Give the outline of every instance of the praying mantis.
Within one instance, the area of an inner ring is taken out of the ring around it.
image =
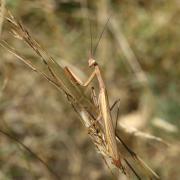
[[[102,75],[101,70],[98,64],[94,58],[92,58],[92,33],[91,36],[91,55],[88,61],[88,64],[89,68],[94,68],[93,72],[92,73],[89,77],[86,82],[83,83],[67,66],[64,68],[66,73],[70,76],[71,80],[72,79],[78,84],[82,86],[87,87],[92,81],[95,77],[97,78],[99,85],[99,89],[98,103],[97,103],[99,107],[99,115],[97,119],[98,120],[102,117],[104,127],[104,131],[106,144],[107,147],[106,147],[113,164],[118,168],[122,169],[123,173],[124,171],[125,173],[124,168],[121,162],[121,159],[117,144],[115,132],[115,129],[113,125],[112,117],[110,108],[108,95],[106,87],[103,76]],[[95,49],[96,50],[101,38],[106,26],[108,23],[110,19],[110,17],[109,17],[99,37],[99,39],[94,50],[94,54],[95,53]]]
[[[92,82],[94,78],[96,78],[98,82],[99,86],[99,91],[98,100],[95,96],[96,101],[96,103],[94,99],[94,103],[99,109],[99,115],[97,119],[95,120],[97,121],[101,120],[103,125],[103,130],[105,138],[106,150],[107,148],[108,155],[112,160],[112,164],[114,164],[119,170],[120,168],[125,175],[126,173],[125,169],[122,163],[123,159],[129,167],[135,174],[138,179],[142,179],[139,176],[129,163],[121,154],[118,148],[116,137],[116,133],[115,128],[113,125],[113,122],[111,112],[112,108],[118,101],[115,102],[112,107],[110,107],[108,95],[104,79],[99,65],[96,60],[92,57],[92,35],[91,38],[91,55],[89,59],[88,60],[88,64],[89,68],[93,68],[93,71],[89,77],[85,82],[82,82],[79,77],[76,76],[70,68],[66,66],[64,69],[66,73],[69,77],[71,79],[76,83],[81,86],[86,87]],[[155,178],[155,179],[159,179],[158,175],[152,170],[131,150],[128,147],[123,141],[120,137],[117,137],[126,149],[131,155],[134,159],[138,161],[142,168],[147,172],[148,176],[152,179],[151,176]],[[110,18],[110,16],[106,23],[103,30],[100,35],[99,39],[94,50],[94,54],[99,43],[106,26]]]
[[[108,153],[108,157],[109,155],[112,160],[112,162],[119,170],[120,168],[125,175],[126,173],[125,169],[121,161],[123,159],[139,180],[142,180],[133,168],[125,158],[120,154],[117,143],[116,136],[115,127],[114,129],[113,122],[111,112],[111,111],[113,107],[118,101],[116,101],[110,108],[109,101],[107,91],[102,74],[99,66],[95,59],[89,57],[88,64],[91,69],[93,67],[94,69],[92,73],[89,77],[86,82],[83,83],[71,70],[70,68],[66,67],[64,69],[65,71],[73,81],[82,86],[87,87],[92,81],[95,77],[97,78],[99,85],[100,90],[99,91],[98,101],[97,105],[99,106],[99,115],[96,121],[103,120],[103,124],[105,137],[105,142]],[[119,136],[118,138],[134,159],[138,161],[144,170],[148,173],[151,180],[152,180],[151,176],[152,176],[156,179],[159,179],[158,175],[151,170],[132,150],[131,151]]]
[[[99,112],[99,117],[102,116],[104,126],[105,130],[105,138],[107,145],[107,147],[109,154],[113,161],[113,164],[117,167],[123,169],[119,152],[116,140],[115,131],[113,124],[112,117],[111,115],[109,101],[107,92],[103,77],[102,76],[101,70],[98,64],[95,59],[91,58],[89,58],[88,63],[90,68],[94,66],[94,70],[85,83],[82,83],[82,81],[67,67],[65,67],[66,72],[68,72],[71,77],[80,85],[85,87],[89,85],[92,80],[96,77],[98,81],[100,90],[98,99],[100,114]]]

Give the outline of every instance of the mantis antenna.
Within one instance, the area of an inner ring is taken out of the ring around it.
[[[106,21],[106,23],[104,25],[102,30],[96,43],[94,48],[93,50],[93,46],[92,31],[92,24],[90,20],[89,15],[88,17],[90,29],[90,38],[91,36],[90,45],[91,50],[90,53],[91,58],[93,56],[95,56],[96,51],[100,43],[100,41],[104,33],[109,21],[112,16],[111,14]]]
[[[92,24],[90,20],[89,15],[88,17],[90,29],[90,39],[91,37],[90,44],[90,55],[91,57],[93,53],[92,46],[93,48],[92,42],[93,44],[92,39]]]
[[[108,24],[110,19],[112,16],[113,15],[110,15],[107,20],[106,23],[105,23],[103,28],[96,43],[96,47],[95,45],[93,52],[93,56],[95,56],[96,51],[100,43],[100,41],[103,35]],[[91,36],[92,36],[92,35],[91,34]]]

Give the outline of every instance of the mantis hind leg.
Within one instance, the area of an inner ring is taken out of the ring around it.
[[[117,102],[118,108],[117,106],[117,111],[115,123],[115,132],[116,132],[118,120],[119,116],[120,106],[120,100],[118,100]]]
[[[119,102],[118,105],[116,117],[115,132],[116,137],[122,144],[125,148],[130,154],[133,158],[137,156],[136,155],[125,143],[122,139],[122,138],[118,136],[116,132],[117,132],[117,125],[119,114]],[[124,160],[127,165],[135,175],[138,179],[138,180],[142,180],[141,179],[137,172],[136,171],[127,160],[127,159],[124,158]]]
[[[119,115],[120,105],[120,99],[117,99],[117,101],[116,99],[110,108],[111,113],[115,107],[116,105],[117,107],[117,111],[115,121],[113,124],[116,126],[114,126],[115,132],[116,132]]]
[[[112,111],[117,104],[120,103],[120,99],[117,99],[117,101],[116,99],[110,108],[110,111]]]

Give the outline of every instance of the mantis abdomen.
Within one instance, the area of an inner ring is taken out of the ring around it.
[[[107,94],[106,89],[101,89],[100,91],[99,98],[100,112],[101,110],[103,121],[104,121],[105,133],[105,137],[107,144],[107,148],[115,166],[120,167],[118,168],[122,167],[122,165],[121,163],[118,149],[115,134],[115,130],[113,126],[112,118],[110,110],[108,97]]]

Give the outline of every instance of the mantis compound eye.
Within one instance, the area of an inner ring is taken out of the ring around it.
[[[88,61],[89,67],[91,67],[96,64],[96,61],[94,59],[90,58]]]

